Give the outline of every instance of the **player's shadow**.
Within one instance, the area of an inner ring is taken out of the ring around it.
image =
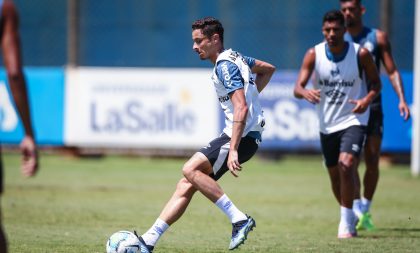
[[[380,228],[382,229],[378,229],[378,231],[388,231],[405,232],[420,232],[420,228]]]
[[[369,231],[359,233],[359,236],[362,238],[378,239],[385,238],[410,238],[419,239],[420,237],[420,228],[379,228],[381,229],[376,229],[373,231],[367,232]]]

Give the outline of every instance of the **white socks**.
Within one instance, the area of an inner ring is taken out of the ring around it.
[[[155,246],[155,245],[161,236],[169,227],[169,225],[164,221],[158,218],[152,226],[146,233],[141,236],[147,245],[151,246]]]
[[[227,196],[225,193],[224,195],[219,198],[216,202],[215,204],[227,215],[231,222],[231,223],[235,223],[242,220],[246,220],[247,216],[239,210]]]
[[[361,209],[363,213],[365,213],[369,212],[371,204],[372,201],[369,200],[363,197],[362,196],[361,203]]]
[[[359,218],[365,213],[369,212],[370,207],[371,205],[371,201],[363,197],[360,199],[355,199],[353,202],[353,210],[356,216]]]
[[[355,199],[353,202],[353,210],[355,215],[360,219],[362,217],[363,213],[362,208],[361,210],[362,203],[360,199]]]
[[[347,226],[352,227],[356,224],[354,224],[355,219],[355,215],[352,209],[341,206],[340,208],[341,214],[341,218],[340,223],[344,224]]]
[[[231,222],[231,223],[235,223],[242,220],[246,220],[247,216],[238,209],[225,194],[217,200],[215,204],[227,215]],[[148,231],[141,236],[147,245],[151,246],[155,246],[157,242],[160,238],[163,233],[169,228],[169,225],[164,221],[158,218]]]

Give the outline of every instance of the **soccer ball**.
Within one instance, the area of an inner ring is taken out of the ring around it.
[[[109,253],[141,253],[141,244],[137,236],[133,233],[129,231],[119,231],[111,235],[106,244],[106,252]]]

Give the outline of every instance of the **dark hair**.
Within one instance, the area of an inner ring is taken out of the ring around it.
[[[224,29],[220,21],[212,17],[206,17],[201,19],[200,19],[193,22],[192,26],[192,30],[194,30],[201,29],[203,34],[208,38],[215,34],[218,34],[222,43],[223,43],[223,37]]]
[[[355,1],[360,7],[362,0],[340,0],[340,3],[346,2],[350,2]]]
[[[335,10],[331,10],[324,14],[323,21],[323,25],[326,22],[338,21],[340,24],[344,26],[345,24],[345,20],[343,14],[342,15],[341,11]]]

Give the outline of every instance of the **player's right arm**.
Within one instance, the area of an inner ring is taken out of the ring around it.
[[[38,168],[38,159],[31,122],[28,102],[28,98],[25,80],[23,74],[20,49],[20,40],[18,32],[18,16],[17,11],[12,1],[5,0],[1,11],[2,20],[1,49],[2,47],[4,61],[11,90],[15,103],[23,124],[25,132],[25,136],[20,145],[22,153],[22,173],[26,176],[33,176],[36,172]]]
[[[385,32],[378,30],[377,35],[377,41],[380,48],[381,58],[382,58],[384,67],[387,72],[392,85],[400,101],[398,107],[400,111],[400,115],[407,121],[410,117],[410,111],[405,98],[401,75],[399,71],[396,66],[391,50],[391,45],[387,35]]]
[[[306,53],[303,60],[301,68],[299,72],[298,78],[295,84],[294,91],[294,96],[299,99],[303,98],[310,102],[314,104],[319,103],[320,99],[320,89],[307,89],[305,88],[313,72],[315,65],[315,60],[316,58],[315,53],[315,49],[311,47]]]
[[[266,86],[270,80],[272,76],[275,71],[275,66],[269,63],[256,59],[255,58],[255,63],[253,67],[251,69],[252,73],[256,73],[256,76],[255,83],[257,87],[258,92],[261,92]]]

